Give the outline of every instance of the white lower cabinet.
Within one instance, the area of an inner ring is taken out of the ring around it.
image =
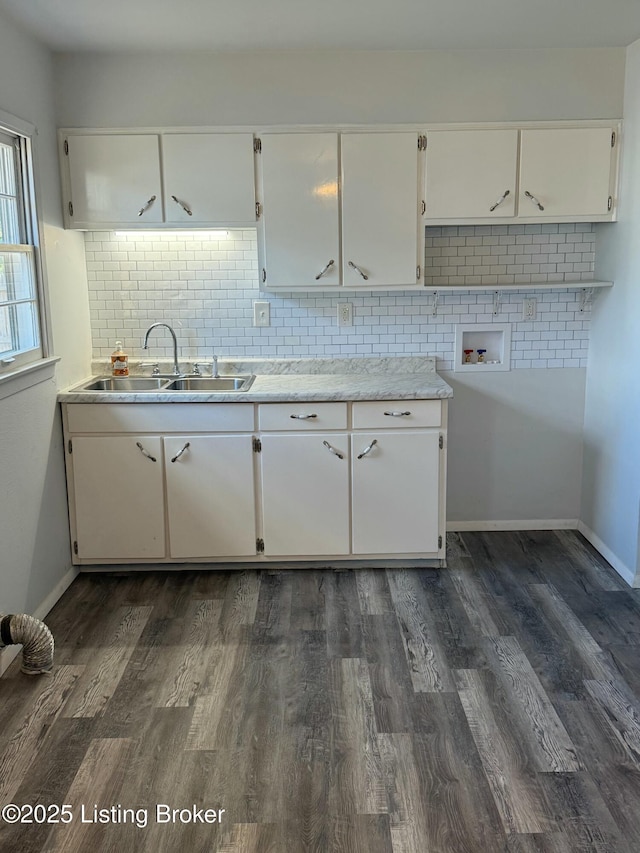
[[[372,431],[354,433],[351,438],[352,480],[352,549],[354,554],[400,554],[434,552],[439,551],[440,450],[438,432],[416,432],[398,430],[393,432]]]
[[[165,537],[162,451],[161,437],[145,435],[125,436],[79,436],[73,438],[73,498],[75,522],[74,550],[80,560],[112,560],[159,559],[165,557]]]
[[[184,436],[165,436],[163,440],[166,477],[166,493],[170,556],[175,559],[256,556],[256,532],[252,435]]]
[[[261,439],[262,510],[264,547],[265,555],[311,557],[326,555],[349,555],[349,468],[348,437],[346,433],[322,433],[306,434],[288,433],[284,434],[264,434]]]
[[[63,406],[71,533],[76,564],[100,563],[277,560],[405,556],[444,559],[446,400],[244,404],[70,404]]]

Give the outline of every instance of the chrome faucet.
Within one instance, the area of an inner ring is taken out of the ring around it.
[[[171,326],[165,323],[158,322],[151,325],[147,330],[145,334],[143,346],[144,349],[148,349],[148,341],[151,331],[159,327],[166,327],[169,331],[173,339],[174,363],[174,369],[173,371],[174,375],[180,375],[180,371],[178,363],[178,351],[176,334]]]

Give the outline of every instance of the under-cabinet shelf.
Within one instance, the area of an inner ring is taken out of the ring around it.
[[[443,285],[445,284],[426,285],[423,289],[432,292],[452,292],[499,291],[510,291],[519,290],[523,291],[542,290],[554,290],[606,288],[614,286],[612,281],[581,281],[579,282],[534,282],[499,284],[481,284]]]

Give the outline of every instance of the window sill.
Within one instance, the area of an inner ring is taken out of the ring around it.
[[[53,378],[55,371],[55,366],[61,357],[52,357],[42,359],[34,363],[20,367],[10,372],[0,375],[0,400],[25,390],[35,385]]]

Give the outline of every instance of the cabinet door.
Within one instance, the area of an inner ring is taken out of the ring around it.
[[[165,222],[182,225],[207,224],[225,226],[255,224],[255,201],[253,135],[249,133],[211,134],[163,134],[162,139],[163,169],[165,200]]]
[[[518,130],[436,131],[427,134],[426,174],[426,219],[458,219],[514,216],[515,209],[518,142]]]
[[[394,286],[398,285],[411,286],[417,283],[417,265],[422,262],[419,256],[418,200],[419,190],[419,163],[418,137],[416,133],[346,133],[341,136],[343,285],[369,287],[383,285]]]
[[[523,130],[521,138],[521,155],[519,205],[519,216],[547,218],[558,216],[607,216],[610,191],[610,180],[612,156],[611,138],[612,128],[573,128],[569,129],[557,129]],[[544,207],[542,211],[537,202]],[[527,192],[534,198],[529,198]]]
[[[170,553],[171,558],[188,558],[250,556],[256,555],[256,538],[252,435],[218,436],[173,436],[164,438]]]
[[[261,437],[262,494],[265,553],[276,556],[313,556],[349,554],[349,489],[348,438],[345,433],[300,434],[285,434],[266,434]],[[331,448],[338,451],[342,458],[331,452]]]
[[[267,288],[294,288],[312,286],[338,285],[340,264],[338,198],[338,164],[337,135],[333,133],[298,133],[294,134],[266,134],[261,137],[262,148],[260,162],[263,208],[261,258]]]
[[[102,135],[69,135],[67,140],[71,199],[73,211],[70,221],[72,227],[90,227],[94,225],[145,225],[162,222],[162,207],[158,135]]]
[[[439,513],[439,475],[440,461],[439,434],[435,432],[373,432],[352,434],[352,492],[353,554],[406,554],[438,551]]]
[[[96,437],[73,437],[72,454],[76,536],[79,558],[99,560],[151,558],[163,558],[165,553],[163,481],[160,438],[153,436],[124,436]]]

